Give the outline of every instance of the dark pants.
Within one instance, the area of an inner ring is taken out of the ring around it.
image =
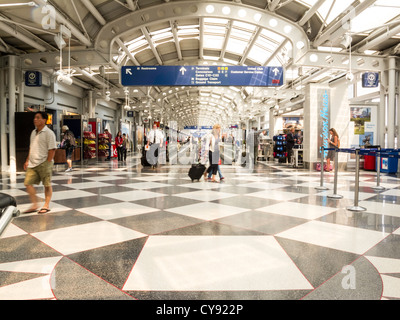
[[[217,175],[218,171],[219,161],[219,153],[215,152],[214,153],[210,151],[209,152],[209,159],[210,165],[208,169],[207,168],[207,173],[211,173],[210,172],[214,175]]]
[[[118,161],[122,161],[123,159],[123,148],[121,147],[117,147]]]

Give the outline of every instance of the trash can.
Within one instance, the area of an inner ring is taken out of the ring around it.
[[[381,160],[381,172],[386,173],[397,173],[398,167],[398,158],[390,157],[383,157],[379,160]]]
[[[367,170],[376,170],[376,156],[370,155],[365,155],[364,158],[364,169]],[[378,149],[381,147],[379,146],[374,146],[370,145],[372,146],[365,146],[365,149]]]
[[[376,157],[371,155],[365,155],[364,158],[364,169],[367,170],[375,170],[376,168]]]

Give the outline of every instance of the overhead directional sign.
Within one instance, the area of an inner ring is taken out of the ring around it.
[[[121,84],[124,86],[249,86],[272,87],[282,86],[284,83],[284,72],[283,67],[236,66],[125,66],[121,68]]]

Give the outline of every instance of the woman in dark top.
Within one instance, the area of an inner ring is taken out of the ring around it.
[[[333,128],[332,127],[329,131],[330,135],[330,139],[328,139],[329,147],[330,149],[333,148],[339,148],[339,137],[335,129]],[[329,150],[328,152],[327,159],[327,170],[325,171],[332,171],[330,167],[330,162],[335,160],[335,150]]]

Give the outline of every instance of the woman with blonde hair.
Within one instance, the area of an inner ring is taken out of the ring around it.
[[[339,138],[338,134],[334,128],[329,129],[330,137],[328,140],[329,146],[330,149],[333,148],[339,148],[340,146]],[[327,170],[325,171],[332,171],[330,167],[330,163],[332,159],[332,162],[335,158],[335,150],[331,150],[328,151],[327,160]]]
[[[207,173],[212,173],[212,177],[211,182],[216,182],[215,178],[216,174],[217,176],[219,163],[220,155],[219,145],[220,141],[220,132],[221,126],[217,124],[213,126],[212,132],[209,136],[206,143],[207,146],[209,151],[209,161],[210,165],[206,172],[205,172],[204,176],[206,179]]]

